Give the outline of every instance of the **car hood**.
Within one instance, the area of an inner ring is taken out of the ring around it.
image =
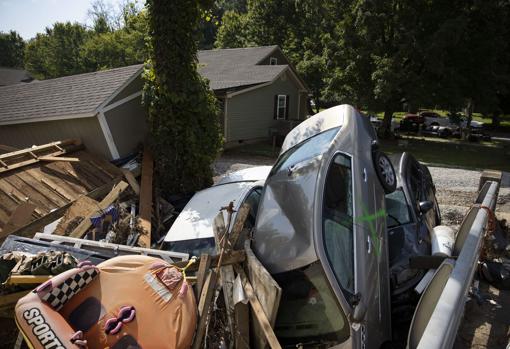
[[[228,183],[236,182],[249,181],[258,181],[263,180],[264,182],[271,170],[272,166],[257,166],[229,173],[221,177],[215,185],[216,186]]]

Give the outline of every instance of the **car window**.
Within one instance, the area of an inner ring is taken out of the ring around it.
[[[354,258],[353,235],[353,221],[352,184],[351,158],[343,154],[336,154],[327,173],[324,191],[322,223],[324,246],[329,263],[334,272],[336,278],[347,297],[354,292]]]
[[[275,279],[282,289],[282,293],[275,326],[275,333],[282,344],[294,347],[304,341],[311,347],[313,338],[317,338],[323,348],[331,347],[345,341],[349,336],[350,329],[346,316],[333,293],[319,262],[318,261],[302,268],[274,275]]]
[[[386,195],[385,200],[386,205],[387,221],[387,227],[390,228],[410,223],[411,221],[408,204],[405,197],[404,193],[401,188],[399,188],[391,193]]]
[[[244,202],[250,205],[250,211],[246,220],[244,227],[250,229],[254,227],[259,204],[261,196],[262,188],[263,187],[257,187],[250,192],[246,198]]]
[[[271,174],[275,173],[282,168],[287,168],[303,161],[314,157],[321,154],[328,149],[329,146],[338,132],[340,128],[337,127],[318,134],[304,141],[290,149],[281,156],[273,167]]]

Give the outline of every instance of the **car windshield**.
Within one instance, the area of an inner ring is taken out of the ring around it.
[[[270,174],[274,174],[282,168],[288,168],[305,160],[313,158],[327,150],[330,144],[341,127],[336,127],[318,134],[304,141],[290,149],[282,155],[274,166]]]
[[[279,340],[286,345],[295,345],[304,341],[322,343],[321,348],[327,348],[343,342],[349,337],[350,328],[346,317],[342,309],[339,305],[330,287],[320,263],[318,261],[301,268],[273,276],[282,289],[282,294],[276,321],[275,332]]]
[[[411,221],[409,209],[404,193],[401,188],[399,188],[391,193],[386,195],[385,200],[386,205],[387,221],[387,227],[390,228],[410,223]]]

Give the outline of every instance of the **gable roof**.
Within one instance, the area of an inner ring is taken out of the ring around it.
[[[47,120],[51,118],[72,117],[85,117],[95,115],[97,107],[112,95],[132,77],[140,73],[143,65],[139,64],[115,69],[75,75],[45,80],[0,87],[0,124],[10,124],[20,122],[28,122],[43,118]]]
[[[5,86],[15,84],[22,82],[29,82],[35,79],[26,71],[21,69],[5,67],[0,67],[0,86]]]
[[[269,46],[226,49],[204,50],[198,52],[198,57],[199,63],[198,70],[201,75],[209,80],[211,90],[219,90],[236,88],[269,82],[273,80],[289,66],[285,65],[257,65],[273,52],[278,49],[278,45]]]

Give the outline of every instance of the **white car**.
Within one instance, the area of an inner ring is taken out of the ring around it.
[[[245,224],[250,227],[254,226],[259,201],[265,181],[271,170],[271,166],[259,166],[230,173],[224,176],[213,186],[198,192],[189,201],[170,228],[164,239],[164,245],[163,249],[175,252],[185,252],[199,257],[202,253],[216,254],[215,242],[213,231],[213,222],[221,207],[227,206],[232,200],[235,212],[232,217],[232,222],[236,221],[236,213],[243,203],[249,203],[251,207],[250,213]],[[227,213],[223,211],[225,223],[227,222]]]

